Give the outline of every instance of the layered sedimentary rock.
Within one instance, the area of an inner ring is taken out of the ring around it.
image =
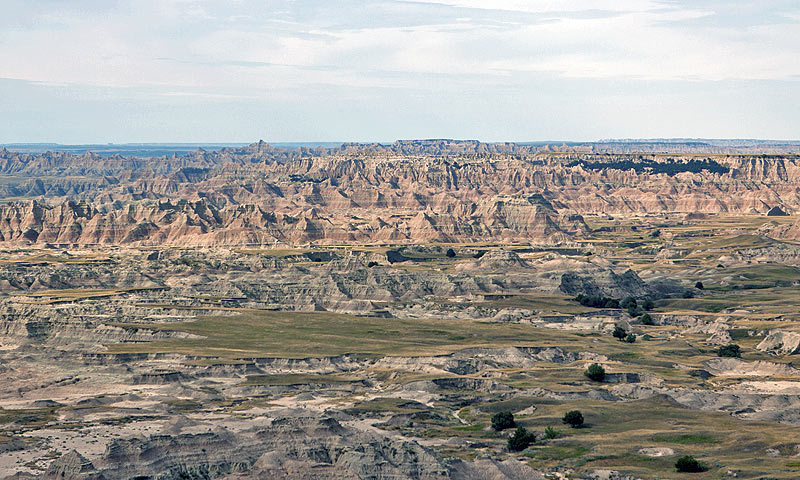
[[[494,196],[468,206],[449,204],[439,212],[429,207],[416,213],[396,214],[363,218],[323,209],[318,206],[283,213],[254,204],[231,204],[219,207],[207,200],[170,202],[140,203],[118,208],[107,208],[90,203],[69,201],[55,205],[36,202],[0,205],[0,242],[16,245],[149,245],[229,246],[319,243],[354,243],[375,242],[406,243],[412,241],[471,242],[483,240],[523,241],[559,243],[589,230],[579,215],[561,216],[541,197]]]
[[[784,240],[800,240],[800,221],[794,221],[794,222],[787,224],[768,223],[764,225],[759,229],[759,233],[772,238]]]
[[[269,426],[238,434],[219,428],[203,433],[151,436],[145,439],[126,439],[112,442],[99,460],[92,462],[73,451],[53,463],[42,478],[49,479],[69,478],[78,479],[101,478],[109,479],[147,478],[151,475],[164,479],[203,478],[322,478],[345,479],[370,478],[378,479],[411,478],[426,480],[451,478],[446,466],[428,450],[415,443],[393,441],[387,438],[346,428],[334,419],[293,415],[273,420]]]
[[[15,244],[117,244],[244,245],[369,242],[378,243],[504,241],[563,243],[588,231],[581,215],[676,212],[694,215],[713,213],[761,213],[800,210],[800,188],[795,181],[800,171],[798,155],[678,155],[598,153],[579,148],[551,152],[523,145],[444,141],[416,141],[382,145],[347,144],[336,148],[277,149],[261,142],[243,148],[148,159],[53,153],[30,155],[0,150],[0,174],[7,176],[0,190],[0,198],[24,198],[0,207],[0,241]]]

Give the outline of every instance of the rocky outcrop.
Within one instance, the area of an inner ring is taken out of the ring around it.
[[[33,199],[0,207],[0,243],[11,245],[257,245],[321,243],[381,243],[511,241],[563,244],[588,232],[582,214],[682,212],[693,215],[716,213],[766,213],[779,204],[783,212],[800,209],[800,194],[792,181],[800,172],[800,160],[794,156],[721,155],[698,162],[694,157],[616,154],[599,156],[588,152],[552,152],[529,146],[449,141],[408,141],[387,146],[347,144],[337,148],[284,150],[273,148],[262,142],[243,148],[148,159],[53,153],[34,155],[0,151],[0,172],[15,177],[0,188],[0,198]]]
[[[777,355],[791,355],[800,353],[800,334],[793,332],[789,332],[781,330],[773,330],[755,347],[759,350]]]
[[[404,243],[423,241],[471,242],[483,240],[506,241],[528,241],[536,243],[562,243],[587,232],[588,228],[579,215],[561,216],[541,197],[523,197],[509,196],[484,199],[473,205],[469,212],[453,211],[450,204],[442,205],[440,212],[429,208],[412,216],[387,214],[368,222],[345,218],[336,211],[322,210],[314,203],[311,209],[281,213],[267,207],[253,204],[220,207],[206,200],[170,202],[142,202],[119,208],[108,208],[89,203],[69,201],[54,206],[37,202],[0,205],[0,242],[10,245],[38,246],[137,245],[222,246],[269,246],[280,244],[383,242]]]
[[[220,427],[206,433],[162,435],[113,441],[100,458],[92,462],[74,451],[52,462],[42,479],[117,479],[140,478],[180,479],[184,478],[291,479],[416,479],[421,480],[486,478],[483,473],[492,472],[497,479],[544,478],[541,474],[527,467],[508,462],[479,461],[475,463],[458,461],[448,465],[429,450],[414,442],[392,440],[388,437],[351,429],[333,418],[305,416],[301,412],[274,419],[268,427],[251,429],[237,434]]]
[[[534,470],[518,460],[512,459],[502,461],[486,458],[468,462],[457,460],[453,461],[452,466],[452,480],[482,480],[486,479],[501,480],[544,480],[547,478],[543,473]]]
[[[46,478],[58,479],[75,480],[87,478],[101,478],[92,463],[87,459],[76,451],[72,451],[61,457],[57,460],[51,463],[43,477]]]
[[[575,275],[586,280],[591,288],[602,289],[618,297],[655,295],[663,290],[662,284],[646,283],[634,273],[615,273],[602,262],[592,263],[592,256],[572,259],[556,254],[529,261],[514,251],[499,249],[489,251],[477,258],[471,255],[451,260],[452,269],[448,271],[425,268],[397,268],[386,255],[354,250],[326,250],[277,258],[256,252],[241,254],[227,250],[162,250],[156,259],[148,260],[150,251],[134,256],[113,256],[102,260],[41,262],[22,260],[0,265],[0,293],[23,296],[0,300],[4,309],[0,313],[0,332],[10,336],[46,339],[59,338],[66,342],[83,335],[87,339],[143,340],[144,332],[107,325],[100,327],[102,323],[141,321],[146,323],[167,312],[131,306],[131,300],[160,302],[176,295],[185,305],[263,308],[290,310],[322,310],[363,313],[385,310],[385,302],[403,298],[411,309],[431,296],[459,297],[520,292],[559,293],[563,275]],[[434,251],[417,247],[396,250],[406,260],[399,265],[424,266],[431,258],[441,260]],[[451,305],[443,315],[459,315],[465,318],[492,318],[499,310],[472,310],[455,313],[453,309],[470,307]],[[408,310],[401,315],[436,315],[442,305],[430,304],[417,313]],[[98,292],[89,290],[85,298],[72,293],[59,294],[58,289],[102,289]],[[71,326],[64,323],[69,317],[84,322]]]
[[[715,376],[752,376],[775,377],[795,377],[800,376],[800,371],[791,364],[786,364],[762,361],[751,362],[747,362],[737,358],[719,358],[705,362],[706,371]]]
[[[597,275],[582,275],[572,272],[564,273],[561,277],[560,291],[568,295],[608,296],[613,298],[636,297],[645,297],[655,295],[654,290],[631,269],[619,274],[609,270]]]
[[[758,233],[774,239],[787,240],[800,240],[800,221],[794,221],[791,223],[783,224],[779,224],[771,222],[766,224],[759,228]]]

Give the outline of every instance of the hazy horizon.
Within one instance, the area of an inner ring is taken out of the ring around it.
[[[143,146],[152,145],[175,146],[228,146],[249,145],[262,141],[273,146],[284,145],[338,145],[351,143],[360,144],[389,144],[405,141],[447,141],[466,142],[475,141],[488,144],[513,143],[522,145],[529,144],[557,144],[561,143],[576,144],[611,143],[658,143],[715,142],[744,142],[767,143],[773,142],[800,143],[800,137],[796,138],[724,138],[680,137],[624,138],[620,137],[588,140],[556,139],[512,141],[508,140],[486,140],[478,138],[399,138],[391,140],[376,140],[372,141],[358,140],[334,140],[316,141],[312,140],[290,141],[257,139],[248,141],[184,141],[154,142],[143,141],[131,142],[110,142],[98,141],[78,143],[66,143],[47,141],[16,142],[12,141],[6,142],[0,141],[0,147],[19,146],[57,146],[70,147],[93,146]]]
[[[331,148],[346,144],[371,144],[390,145],[396,142],[411,141],[435,141],[478,142],[488,144],[511,143],[521,145],[569,145],[624,144],[675,144],[704,143],[717,146],[726,145],[800,145],[800,139],[712,138],[665,138],[620,138],[589,140],[569,140],[489,141],[479,139],[439,138],[416,138],[368,141],[349,140],[329,141],[272,141],[261,139],[244,142],[211,141],[197,142],[98,142],[76,143],[42,142],[0,142],[0,148],[25,153],[40,153],[48,151],[61,151],[73,153],[93,152],[108,153],[145,152],[149,150],[165,153],[173,152],[184,153],[202,148],[211,151],[223,148],[247,146],[262,141],[276,148],[321,147]]]

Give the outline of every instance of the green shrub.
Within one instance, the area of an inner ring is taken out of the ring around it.
[[[451,248],[449,248],[446,252],[446,256],[449,258],[453,258],[456,256],[456,252]]]
[[[695,285],[695,288],[699,290],[704,290],[704,286],[702,282],[698,281]]]
[[[655,306],[653,301],[651,299],[647,298],[645,299],[644,299],[642,304],[642,308],[647,311],[652,310]]]
[[[620,308],[620,304],[618,299],[611,298],[598,295],[594,296],[590,296],[583,294],[578,294],[575,298],[581,305],[593,308]]]
[[[619,308],[619,301],[615,299],[611,298],[608,298],[604,300],[603,308]]]
[[[491,419],[491,424],[492,428],[496,431],[500,431],[508,428],[512,428],[516,426],[513,414],[509,411],[502,411],[494,414]]]
[[[675,466],[678,472],[683,472],[692,473],[703,472],[707,470],[707,468],[690,455],[686,455],[676,460]]]
[[[507,445],[508,449],[515,452],[522,451],[536,441],[536,437],[534,433],[530,432],[525,428],[520,426],[515,431],[513,435],[508,438]]]
[[[606,373],[603,367],[597,363],[593,363],[588,367],[584,373],[585,376],[594,381],[601,382],[605,379],[605,375]]]
[[[722,346],[718,349],[717,354],[720,357],[726,357],[737,358],[741,357],[741,350],[739,346],[735,344],[730,344],[728,345]]]
[[[551,426],[547,426],[544,431],[545,438],[550,439],[554,439],[560,436],[560,432]]]
[[[584,424],[584,418],[581,412],[577,410],[573,410],[566,413],[562,419],[563,424],[569,424],[573,428],[578,428]]]
[[[629,333],[624,339],[623,341],[627,343],[635,343],[636,339],[637,338],[635,334],[631,333]]]
[[[649,313],[645,313],[641,315],[640,319],[642,324],[645,325],[651,325],[649,326],[655,325],[655,323],[652,317]]]
[[[636,299],[632,297],[625,297],[620,303],[620,308],[626,309],[635,308],[636,308],[638,304]]]
[[[699,173],[705,170],[711,173],[718,173],[722,174],[730,172],[730,168],[723,165],[713,160],[690,160],[686,161],[670,159],[666,161],[654,160],[647,159],[643,160],[636,160],[627,159],[623,160],[599,161],[590,162],[585,160],[575,160],[566,165],[571,166],[580,164],[584,169],[591,170],[613,169],[626,171],[632,169],[639,173],[646,172],[652,174],[657,174],[664,173],[670,176],[683,172]],[[608,216],[609,221],[614,217]],[[635,226],[630,227],[633,230]]]
[[[614,337],[621,341],[622,340],[628,335],[628,332],[624,329],[618,326],[615,326],[612,335]]]

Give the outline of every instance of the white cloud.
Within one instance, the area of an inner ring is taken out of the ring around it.
[[[160,86],[171,90],[275,90],[322,84],[352,87],[424,87],[430,80],[419,75],[445,75],[451,81],[473,82],[480,76],[488,87],[517,82],[516,75],[527,72],[550,72],[569,78],[631,77],[662,80],[791,79],[800,76],[800,26],[797,21],[766,26],[706,25],[697,22],[715,15],[713,9],[647,0],[455,0],[375,1],[364,6],[389,17],[378,21],[362,12],[357,1],[337,10],[323,1],[273,2],[248,1],[150,0],[82,10],[57,1],[38,12],[26,2],[14,2],[9,13],[20,20],[15,25],[7,16],[0,30],[0,77],[34,81],[124,87]]]
[[[658,2],[647,0],[408,0],[415,3],[443,4],[455,7],[489,10],[502,10],[532,13],[553,13],[595,11],[599,10],[628,12],[637,11],[649,11],[660,7]]]

